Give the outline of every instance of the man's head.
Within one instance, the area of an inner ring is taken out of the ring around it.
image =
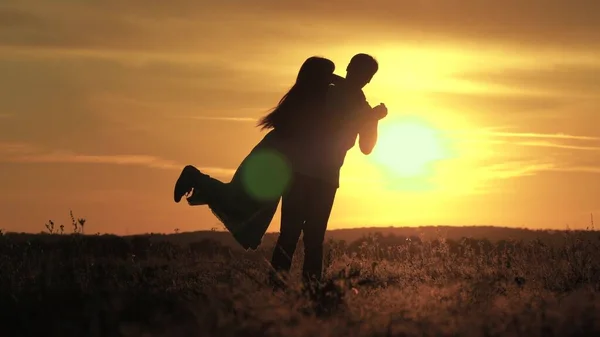
[[[374,57],[363,53],[359,53],[352,57],[352,58],[346,69],[347,73],[346,77],[346,81],[350,84],[362,88],[369,83],[374,75],[378,70],[378,64]]]

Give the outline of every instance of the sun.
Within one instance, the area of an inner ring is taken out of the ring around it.
[[[432,127],[425,122],[417,119],[412,118],[396,120],[380,126],[378,141],[373,153],[373,159],[397,176],[408,177],[421,176],[426,174],[430,165],[435,161],[446,158],[448,154],[438,130]]]

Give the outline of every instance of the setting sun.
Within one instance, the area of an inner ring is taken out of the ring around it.
[[[384,166],[395,174],[402,176],[417,176],[425,174],[430,163],[447,157],[447,151],[442,143],[442,139],[438,134],[438,130],[417,119],[402,119],[382,125],[377,146],[373,153],[374,160]]]

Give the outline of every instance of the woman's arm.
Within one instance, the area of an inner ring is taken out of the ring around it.
[[[336,85],[344,81],[345,79],[344,77],[334,74],[333,73],[332,84]]]

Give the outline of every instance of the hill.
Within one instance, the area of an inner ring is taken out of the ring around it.
[[[493,242],[504,240],[528,241],[537,240],[547,243],[562,243],[567,232],[587,232],[585,231],[550,230],[537,230],[518,228],[487,226],[428,226],[426,227],[371,227],[329,230],[326,234],[326,241],[331,240],[353,242],[367,236],[378,233],[384,236],[411,237],[418,237],[422,240],[428,241],[440,238],[457,241],[463,238],[484,239]],[[215,241],[234,249],[241,248],[228,231],[200,231],[164,234],[165,233],[146,233],[151,236],[151,240],[166,241],[180,245],[186,245],[207,239]],[[267,233],[263,239],[261,246],[272,247],[277,239],[279,233]],[[18,240],[27,240],[34,237],[38,237],[44,234],[14,233],[6,234]],[[588,231],[595,236],[600,237],[600,233]],[[48,240],[53,240],[57,237],[48,235]],[[140,235],[129,235],[124,238],[132,238]]]
[[[436,239],[440,237],[451,240],[459,240],[463,238],[484,239],[494,242],[505,240],[529,241],[538,239],[547,243],[555,243],[563,241],[567,231],[543,230],[487,226],[467,226],[463,227],[447,226],[429,226],[427,227],[371,227],[329,230],[326,234],[326,240],[342,240],[349,243],[371,234],[380,233],[385,236],[391,235],[408,237],[415,236],[427,241]],[[233,248],[239,247],[229,232],[221,231],[197,231],[178,233],[154,235],[158,238],[165,239],[174,243],[185,245],[204,239],[211,239]],[[272,246],[276,241],[279,233],[267,233],[263,239],[263,246]]]

